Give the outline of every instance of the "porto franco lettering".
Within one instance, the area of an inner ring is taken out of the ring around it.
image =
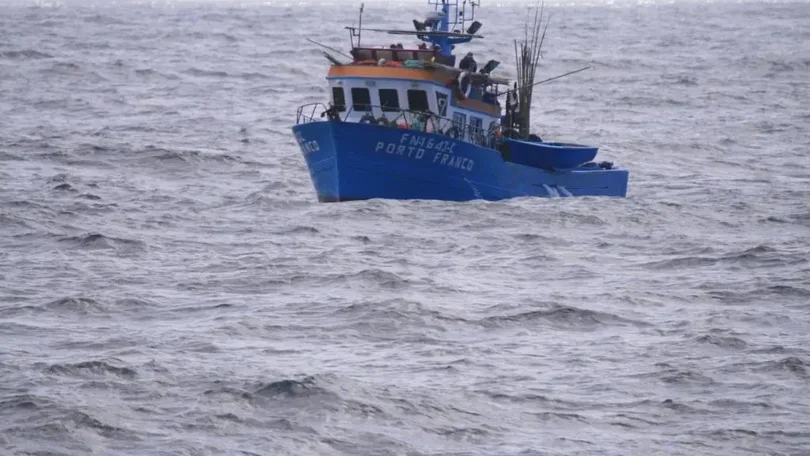
[[[420,135],[416,135],[409,133],[403,133],[398,142],[388,142],[378,141],[375,146],[374,151],[376,152],[402,156],[415,160],[422,160],[427,156],[430,162],[437,165],[441,165],[468,171],[472,171],[474,164],[473,160],[465,157],[454,155],[456,142],[448,140],[437,141],[432,138]]]

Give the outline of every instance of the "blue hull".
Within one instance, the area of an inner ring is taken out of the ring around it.
[[[549,197],[556,196],[602,196],[625,197],[628,180],[628,170],[614,168],[606,169],[593,162],[563,171],[553,171],[506,161],[500,152],[442,135],[361,123],[321,121],[300,124],[293,127],[296,139],[306,160],[319,202],[362,200],[375,198],[394,199],[423,199],[457,201],[466,201],[475,199],[496,200],[525,196]]]

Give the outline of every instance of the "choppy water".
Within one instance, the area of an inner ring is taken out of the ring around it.
[[[595,69],[538,88],[535,123],[543,137],[599,144],[601,157],[632,170],[628,199],[520,199],[499,203],[369,202],[318,204],[290,128],[297,104],[323,100],[326,61],[304,36],[345,48],[358,5],[340,2],[308,11],[294,4],[65,4],[38,8],[19,0],[0,11],[0,454],[486,455],[810,455],[810,110],[810,3],[703,3],[554,7],[541,74],[548,77],[596,61]],[[525,9],[486,2],[479,11],[488,40],[470,47],[483,59],[499,58],[502,74],[512,75],[512,32]],[[424,10],[422,2],[393,6],[367,1],[364,24],[405,27]]]

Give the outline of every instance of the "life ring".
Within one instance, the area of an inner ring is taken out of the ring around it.
[[[471,91],[472,87],[469,72],[465,71],[460,73],[456,81],[462,100],[463,99],[469,98]]]

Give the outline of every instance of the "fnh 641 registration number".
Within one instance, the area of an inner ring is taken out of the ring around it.
[[[457,142],[448,140],[437,141],[430,137],[411,133],[403,133],[397,142],[377,141],[374,148],[375,152],[401,156],[416,160],[427,160],[436,165],[472,171],[475,160],[455,154]]]

